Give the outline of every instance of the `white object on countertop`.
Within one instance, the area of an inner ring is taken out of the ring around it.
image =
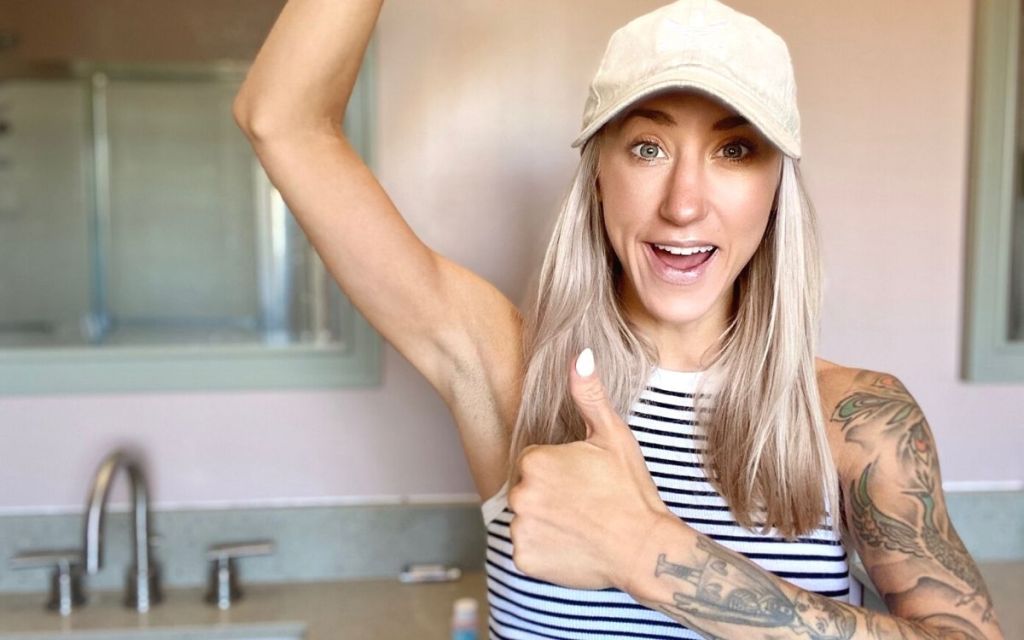
[[[412,564],[405,566],[399,576],[400,582],[407,583],[438,582],[454,581],[460,579],[462,575],[461,569],[454,567],[441,564]]]
[[[465,597],[456,600],[453,605],[452,622],[452,640],[477,640],[478,636],[478,603],[475,598]]]

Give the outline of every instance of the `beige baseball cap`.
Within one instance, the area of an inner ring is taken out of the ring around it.
[[[679,0],[633,20],[612,35],[599,68],[592,82],[584,113],[582,131],[571,146],[579,147],[603,126],[636,102],[664,90],[686,88],[701,90],[723,101],[745,117],[788,156],[800,158],[800,118],[797,106],[795,77],[788,49],[782,38],[754,18],[740,13],[715,0]]]

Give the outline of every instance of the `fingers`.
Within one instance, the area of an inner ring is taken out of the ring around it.
[[[607,396],[596,367],[592,349],[586,348],[580,353],[570,374],[570,393],[587,426],[588,438],[610,435],[613,429],[621,429],[622,422]]]
[[[514,514],[522,513],[531,503],[535,506],[538,495],[543,496],[543,490],[538,494],[538,488],[543,488],[546,480],[558,475],[558,471],[549,464],[551,450],[553,445],[534,445],[525,447],[516,461],[516,466],[519,472],[519,482],[510,488],[507,495],[507,505]]]

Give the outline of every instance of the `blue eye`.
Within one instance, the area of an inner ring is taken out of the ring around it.
[[[631,147],[630,151],[639,158],[646,161],[652,161],[656,159],[668,157],[657,143],[649,142],[641,142]]]

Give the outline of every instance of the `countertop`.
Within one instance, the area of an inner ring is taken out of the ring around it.
[[[1020,607],[1024,600],[1024,560],[979,562],[978,566],[984,577],[992,597],[995,611],[999,619],[1006,640],[1024,640],[1024,608]],[[874,591],[873,587],[868,586],[865,590],[865,607],[874,608],[869,603],[877,598],[876,594],[873,599],[867,590]],[[863,584],[866,578],[862,568],[854,564],[853,571],[856,576],[865,576],[861,581]]]
[[[485,575],[481,572],[468,572],[456,582],[403,584],[396,580],[367,580],[314,583],[247,585],[242,599],[225,612],[203,602],[204,589],[182,589],[168,590],[163,601],[144,615],[122,606],[122,592],[101,592],[67,618],[43,609],[44,594],[5,594],[0,597],[0,640],[59,638],[70,632],[89,632],[119,630],[146,630],[135,635],[83,633],[88,639],[158,637],[162,640],[204,640],[208,638],[291,638],[304,627],[307,640],[392,639],[446,639],[451,637],[450,618],[455,599],[468,596],[477,598],[480,604],[481,638],[486,627],[487,609]],[[170,628],[166,634],[153,635],[152,630]]]
[[[368,580],[320,583],[248,585],[244,598],[228,611],[222,612],[202,602],[203,589],[180,589],[168,591],[164,601],[147,614],[138,614],[121,606],[122,593],[102,592],[66,619],[43,609],[41,594],[5,594],[0,597],[0,640],[41,640],[51,638],[69,640],[68,633],[82,632],[81,639],[128,638],[159,638],[163,640],[202,640],[213,638],[256,638],[279,639],[300,637],[304,629],[307,640],[390,639],[442,640],[450,637],[450,613],[455,599],[471,595],[480,601],[481,638],[485,637],[487,612],[485,575],[481,572],[467,572],[459,582],[404,585],[395,580]],[[1024,561],[980,563],[994,600],[1007,640],[1024,640]]]
[[[1024,561],[1019,560],[997,563],[978,563],[983,574],[993,599],[996,612],[999,618],[1006,640],[1024,640],[1024,607],[1021,606],[1024,601]]]

